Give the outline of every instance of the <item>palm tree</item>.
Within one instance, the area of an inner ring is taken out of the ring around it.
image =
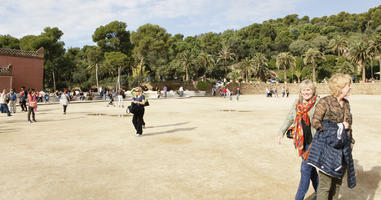
[[[238,78],[242,72],[241,73],[239,69],[235,69],[233,70],[229,73],[228,72],[227,77],[235,82]]]
[[[217,62],[219,62],[223,60],[224,61],[223,66],[224,64],[225,76],[227,73],[227,62],[230,60],[234,60],[235,54],[231,52],[231,48],[227,45],[224,45],[220,51],[218,57]]]
[[[189,70],[190,66],[194,63],[191,52],[188,50],[185,51],[180,54],[180,64],[184,66],[185,70],[185,77],[186,81],[189,81]]]
[[[350,62],[346,61],[342,61],[344,62],[339,63],[338,68],[338,72],[346,74],[350,74],[354,73],[355,69],[354,65]]]
[[[381,78],[381,36],[379,35],[377,35],[369,42],[368,53],[374,55],[372,59],[378,57],[379,64],[380,68],[379,70],[380,76]]]
[[[343,37],[339,35],[333,39],[331,39],[329,45],[331,49],[333,52],[337,52],[338,56],[344,55],[343,54],[347,49],[348,51],[348,41]]]
[[[276,65],[279,70],[281,66],[282,68],[283,66],[284,79],[285,84],[287,81],[287,74],[286,72],[287,68],[294,68],[296,66],[296,62],[295,57],[294,57],[288,52],[283,52],[279,54],[278,55],[276,59]]]
[[[209,70],[208,70],[211,65],[212,67],[215,63],[214,59],[212,55],[204,52],[201,52],[197,57],[197,61],[202,65],[205,71],[205,75],[207,71],[211,71]]]
[[[302,56],[304,56],[304,60],[303,60],[305,65],[307,65],[309,62],[312,63],[313,69],[313,82],[317,83],[316,82],[316,62],[320,60],[326,60],[323,53],[316,49],[311,48]]]
[[[294,73],[296,76],[298,80],[298,83],[300,83],[300,79],[302,72],[300,69],[296,69],[294,72]]]
[[[369,58],[368,51],[368,43],[363,40],[360,41],[356,42],[355,41],[352,45],[350,51],[350,58],[353,63],[356,63],[360,66],[357,68],[357,72],[359,75],[362,71],[362,81],[366,82],[365,81],[366,77],[365,70],[365,64],[368,58]]]
[[[246,84],[248,82],[248,78],[250,77],[252,72],[254,72],[254,65],[253,60],[247,57],[243,60],[242,59],[241,65],[241,69],[243,74],[245,74],[245,80]]]
[[[266,77],[268,73],[268,65],[267,63],[268,61],[264,54],[260,53],[256,53],[252,60],[253,60],[254,65],[254,69],[255,75],[261,79],[262,81],[266,81]]]

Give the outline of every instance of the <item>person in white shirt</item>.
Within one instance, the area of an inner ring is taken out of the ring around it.
[[[66,90],[65,89],[63,94],[62,92],[60,99],[60,102],[63,107],[63,114],[66,115],[67,106],[68,106],[70,99],[70,98],[67,93],[69,92]]]
[[[1,109],[3,113],[7,113],[8,116],[13,116],[10,113],[8,106],[9,97],[7,93],[7,90],[5,89],[3,89],[3,93],[2,91],[0,98],[0,103]]]

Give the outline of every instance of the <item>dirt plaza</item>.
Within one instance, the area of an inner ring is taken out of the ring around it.
[[[209,200],[226,199],[244,200],[249,199],[293,199],[296,192],[300,176],[300,161],[290,139],[284,138],[280,146],[277,142],[277,132],[296,96],[288,98],[267,98],[262,95],[242,95],[239,102],[217,97],[206,97],[151,100],[144,117],[146,124],[142,137],[136,137],[131,121],[132,115],[126,113],[124,108],[107,107],[107,102],[81,103],[69,104],[67,115],[63,115],[61,106],[57,104],[39,106],[36,115],[37,123],[27,124],[27,114],[19,112],[10,117],[5,114],[0,115],[0,199],[9,200],[31,200],[52,199],[57,200],[156,199],[205,199]],[[353,117],[353,132],[356,142],[353,152],[357,178],[357,187],[352,190],[348,189],[344,179],[340,199],[361,200],[367,199],[374,200],[381,199],[381,96],[354,95],[349,98]],[[312,199],[313,190],[311,185],[306,199]]]

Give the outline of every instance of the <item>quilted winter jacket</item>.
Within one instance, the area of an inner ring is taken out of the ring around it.
[[[342,178],[347,168],[348,182],[348,187],[353,189],[356,185],[356,180],[352,155],[351,142],[344,128],[343,127],[341,131],[340,128],[336,123],[329,120],[322,120],[323,131],[317,130],[312,142],[309,156],[308,163],[324,173],[330,176],[338,178]],[[341,135],[342,136],[338,136],[338,130]]]

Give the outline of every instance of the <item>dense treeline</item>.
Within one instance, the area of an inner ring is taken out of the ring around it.
[[[125,22],[115,21],[97,28],[91,37],[97,46],[85,46],[81,48],[74,48],[64,49],[64,43],[60,39],[64,33],[56,27],[48,27],[39,35],[29,35],[20,39],[7,35],[0,35],[0,48],[9,48],[27,50],[35,50],[41,47],[45,47],[45,59],[44,88],[64,88],[79,87],[87,89],[98,84],[114,86],[120,80],[118,85],[131,87],[142,81],[158,81],[179,80],[186,81],[203,78],[209,80],[228,78],[243,81],[265,81],[272,77],[278,77],[283,82],[300,81],[307,78],[317,81],[321,81],[337,72],[350,73],[357,81],[379,77],[381,61],[381,6],[360,14],[351,14],[344,12],[334,15],[310,19],[307,15],[301,18],[296,15],[289,15],[283,18],[271,19],[260,24],[256,23],[238,30],[227,30],[222,33],[208,33],[186,37],[180,34],[172,35],[158,25],[146,24],[131,32],[126,30],[127,26]]]

